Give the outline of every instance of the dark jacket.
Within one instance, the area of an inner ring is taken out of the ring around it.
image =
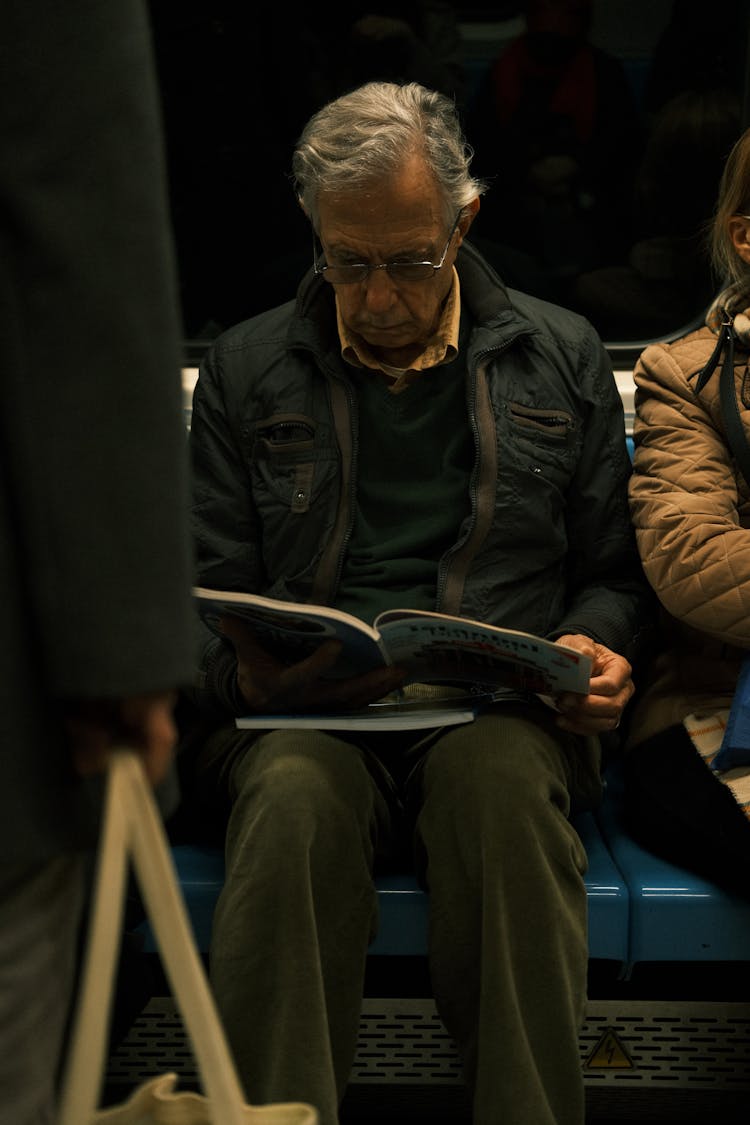
[[[627,488],[629,470],[621,402],[606,352],[590,324],[575,314],[506,289],[477,251],[465,242],[458,255],[463,325],[471,321],[465,358],[467,405],[477,453],[471,480],[471,510],[439,564],[436,609],[544,635],[583,633],[627,656],[639,631],[645,590],[628,515]],[[327,604],[334,598],[353,518],[357,473],[357,404],[340,351],[331,288],[310,274],[302,281],[296,301],[252,319],[221,335],[204,358],[194,396],[191,440],[194,481],[193,514],[200,584],[223,589],[249,589],[272,597]],[[235,708],[231,650],[207,633],[199,683],[208,700]]]

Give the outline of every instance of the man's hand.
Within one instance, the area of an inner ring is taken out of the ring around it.
[[[165,778],[173,759],[177,738],[177,732],[173,712],[176,696],[174,692],[145,694],[111,700],[88,700],[66,701],[63,705],[63,722],[69,737],[74,768],[82,777],[105,771],[110,753],[114,747],[125,744],[142,756],[147,777],[154,786]]]
[[[564,644],[592,657],[592,672],[588,694],[565,693],[554,699],[561,713],[557,719],[557,725],[561,728],[581,735],[598,734],[616,729],[619,725],[623,710],[635,691],[631,676],[632,668],[626,659],[583,635],[566,635],[557,639],[557,643]]]
[[[333,640],[324,641],[311,656],[293,665],[286,665],[271,655],[258,643],[249,625],[235,617],[224,617],[222,621],[222,632],[233,643],[237,656],[237,680],[240,691],[250,710],[256,712],[292,713],[308,710],[356,710],[382,697],[403,684],[403,675],[398,668],[386,667],[357,677],[338,679],[323,678],[336,662],[341,648],[340,642]]]

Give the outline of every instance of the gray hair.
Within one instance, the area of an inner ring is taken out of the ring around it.
[[[298,200],[317,229],[318,225],[318,198],[321,192],[346,191],[366,185],[397,169],[415,152],[421,152],[445,198],[446,223],[452,221],[457,213],[488,188],[486,183],[471,176],[469,170],[473,151],[463,135],[455,105],[447,96],[414,83],[404,85],[374,81],[366,84],[330,102],[313,115],[303,130],[293,154],[292,177]]]

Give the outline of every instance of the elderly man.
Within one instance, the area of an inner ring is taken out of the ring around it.
[[[328,648],[289,668],[266,654],[245,626],[227,618],[224,638],[207,633],[192,702],[198,724],[189,732],[196,789],[225,801],[227,876],[215,917],[210,968],[220,1007],[252,1102],[302,1098],[317,1104],[323,1125],[334,1125],[355,1050],[367,949],[378,924],[373,870],[407,836],[430,898],[430,968],[438,1010],[462,1052],[477,1125],[582,1125],[585,1107],[577,1038],[585,1002],[587,959],[586,855],[568,814],[600,799],[600,734],[615,729],[633,690],[630,661],[646,594],[627,516],[628,473],[621,405],[604,349],[588,322],[506,288],[466,239],[486,186],[469,175],[470,156],[450,100],[421,86],[371,82],[323,107],[307,124],[293,156],[298,199],[312,226],[314,258],[295,300],[230,329],[213,344],[200,369],[192,422],[193,510],[200,585],[336,606],[370,621],[380,609],[397,606],[436,609],[547,636],[578,648],[594,660],[589,695],[561,696],[552,707],[533,696],[511,692],[470,725],[392,736],[310,730],[237,731],[233,719],[242,712],[358,705],[382,696],[399,684],[397,669],[332,683],[323,676],[335,656]]]

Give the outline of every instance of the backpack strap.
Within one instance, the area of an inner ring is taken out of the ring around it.
[[[716,346],[706,365],[698,374],[695,389],[697,393],[703,388],[718,364],[723,349],[724,357],[720,375],[720,406],[724,420],[728,444],[737,464],[746,480],[750,485],[750,445],[742,423],[736,391],[734,375],[734,347],[735,337],[731,320],[727,319],[722,324]]]

